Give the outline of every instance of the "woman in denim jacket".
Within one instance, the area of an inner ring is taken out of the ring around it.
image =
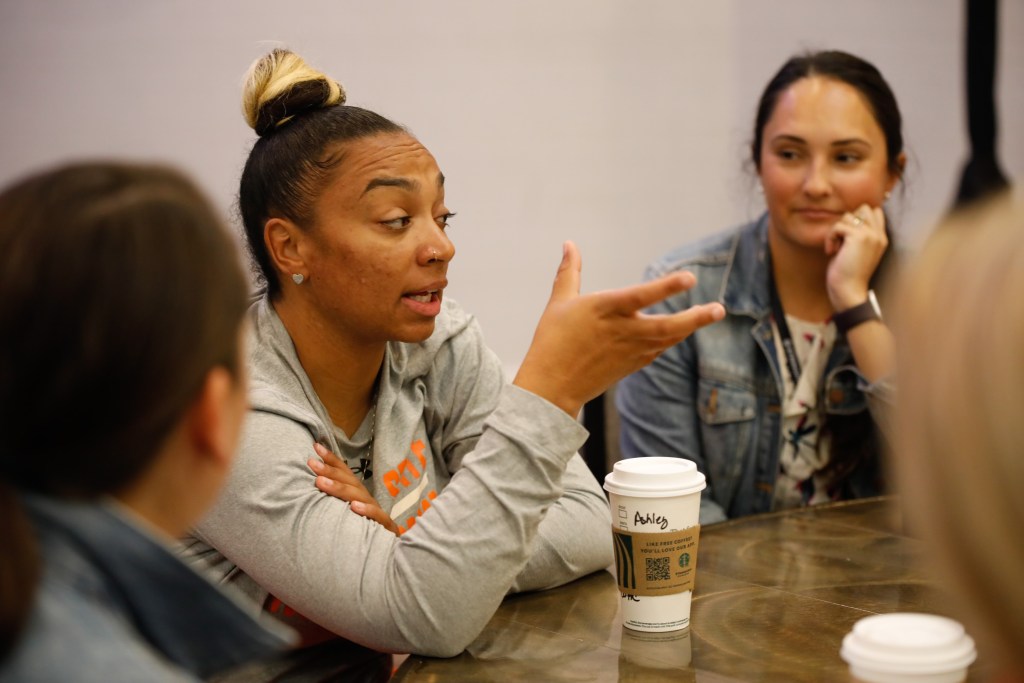
[[[664,352],[653,364],[621,381],[615,398],[621,420],[621,446],[624,457],[670,455],[694,460],[709,484],[702,498],[701,523],[709,523],[747,514],[875,494],[882,489],[878,436],[879,404],[893,368],[892,334],[881,318],[874,290],[890,259],[887,220],[881,207],[900,178],[905,163],[899,110],[891,90],[875,67],[851,54],[829,51],[790,58],[767,86],[759,103],[751,151],[768,209],[763,216],[739,228],[672,251],[647,269],[648,279],[685,269],[697,275],[697,287],[652,307],[651,312],[670,313],[697,303],[719,301],[726,307],[726,318]]]

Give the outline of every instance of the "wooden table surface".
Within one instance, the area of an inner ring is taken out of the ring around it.
[[[876,613],[915,611],[946,614],[943,593],[921,572],[921,542],[905,534],[896,501],[876,498],[738,519],[702,528],[690,630],[663,634],[643,634],[622,628],[616,582],[610,572],[598,572],[559,589],[508,597],[479,638],[462,655],[448,660],[414,656],[405,659],[392,679],[399,683],[464,681],[698,681],[709,683],[732,681],[818,682],[847,680],[846,664],[839,658],[840,641],[858,619]],[[968,681],[984,680],[984,658],[971,667]]]

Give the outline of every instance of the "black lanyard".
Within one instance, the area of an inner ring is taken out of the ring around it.
[[[768,253],[767,264],[769,276],[769,291],[772,316],[778,330],[784,353],[786,358],[786,362],[794,387],[798,384],[801,373],[801,367],[789,327],[776,289],[774,273],[771,257],[769,249]]]

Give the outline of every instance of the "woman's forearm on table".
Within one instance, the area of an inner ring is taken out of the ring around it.
[[[561,585],[598,570],[608,567],[612,562],[611,520],[606,499],[603,491],[580,456],[576,454],[570,462],[563,480],[564,492],[550,508],[540,525],[529,561],[511,587],[514,592],[544,589]]]

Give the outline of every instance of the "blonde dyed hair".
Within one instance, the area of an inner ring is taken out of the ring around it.
[[[910,527],[929,543],[930,559],[961,608],[960,613],[984,649],[990,646],[1010,670],[1024,672],[1024,367],[1024,206],[1005,195],[947,220],[931,238],[904,280],[898,341],[899,393],[897,409],[897,447],[893,457]]]
[[[259,133],[258,124],[261,112],[267,105],[284,100],[299,87],[308,84],[320,84],[324,94],[317,106],[323,107],[345,104],[346,94],[342,86],[333,79],[312,67],[300,56],[286,49],[276,49],[254,61],[247,73],[244,81],[242,101],[243,114],[248,125]],[[274,118],[273,126],[278,127],[290,121],[298,111]]]

